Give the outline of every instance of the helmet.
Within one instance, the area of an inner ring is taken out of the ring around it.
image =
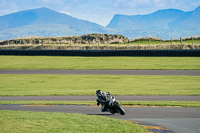
[[[97,90],[96,92],[97,96],[98,94],[102,94],[102,91],[101,90]]]

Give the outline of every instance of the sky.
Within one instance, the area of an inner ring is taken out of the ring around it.
[[[23,10],[33,9],[37,8],[46,7],[62,13],[64,13],[73,17],[94,22],[101,25],[105,26],[108,24],[115,14],[134,15],[142,15],[152,13],[158,10],[165,9],[179,9],[185,11],[191,11],[200,6],[200,0],[0,0],[0,16],[1,16]]]

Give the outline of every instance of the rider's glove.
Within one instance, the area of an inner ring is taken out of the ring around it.
[[[101,103],[97,102],[97,106],[101,105],[99,104]]]

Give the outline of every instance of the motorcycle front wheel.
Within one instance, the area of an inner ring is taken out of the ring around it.
[[[116,103],[115,108],[121,115],[125,115],[125,110],[117,104]]]

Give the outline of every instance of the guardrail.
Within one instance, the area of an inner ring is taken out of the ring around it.
[[[10,55],[29,56],[158,56],[171,57],[200,57],[200,50],[27,50],[21,49],[11,50],[4,49],[0,50],[0,55]]]

